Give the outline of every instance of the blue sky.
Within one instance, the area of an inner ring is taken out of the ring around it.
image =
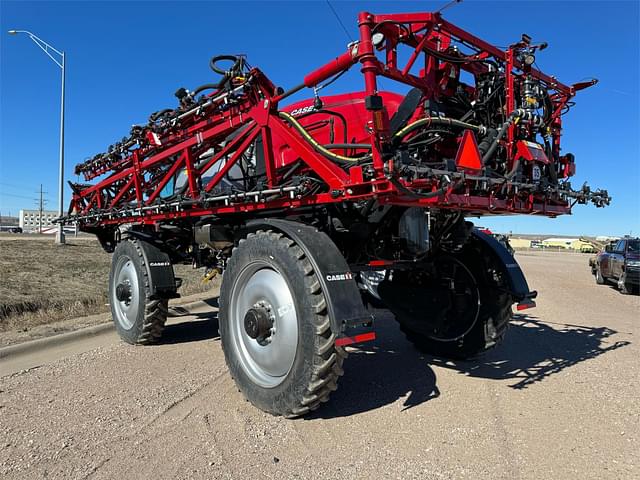
[[[67,54],[66,179],[75,180],[73,166],[128,133],[131,124],[145,122],[149,113],[175,104],[173,93],[181,86],[194,88],[215,78],[207,66],[210,56],[222,53],[246,53],[251,64],[260,67],[275,83],[286,88],[299,84],[306,73],[344,51],[349,39],[325,2],[33,2],[0,0],[0,214],[33,207],[39,183],[44,185],[51,208],[57,204],[60,69],[25,36],[8,36],[7,29],[29,29]],[[500,47],[517,40],[524,31],[538,41],[549,41],[549,48],[537,56],[539,67],[568,84],[596,76],[601,83],[577,94],[576,105],[564,119],[563,149],[576,155],[577,174],[572,183],[578,187],[587,179],[592,187],[606,187],[614,199],[611,207],[575,206],[573,215],[550,219],[521,216],[477,219],[476,223],[506,232],[571,234],[640,234],[640,198],[639,5],[638,1],[608,2],[488,2],[467,0],[446,10],[445,18]],[[356,16],[361,9],[381,13],[436,10],[447,2],[331,2],[352,37],[357,37]],[[330,94],[362,89],[362,79],[356,69],[336,83]],[[396,85],[387,79],[381,86],[392,91]]]

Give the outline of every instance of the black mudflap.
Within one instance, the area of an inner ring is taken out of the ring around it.
[[[364,306],[353,274],[343,256],[329,236],[313,227],[300,223],[286,220],[274,219],[261,219],[246,224],[249,230],[254,231],[261,228],[280,231],[289,237],[298,244],[312,264],[317,273],[328,304],[327,306],[332,326],[332,330],[337,336],[336,345],[340,346],[374,339],[375,335],[373,331],[373,318]]]

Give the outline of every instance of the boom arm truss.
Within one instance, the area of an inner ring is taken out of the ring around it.
[[[471,214],[523,213],[553,216],[570,213],[572,199],[583,203],[591,199],[598,205],[609,203],[607,192],[574,191],[566,181],[544,186],[492,173],[489,168],[443,170],[426,166],[407,172],[402,163],[399,133],[390,131],[390,118],[378,90],[378,77],[382,76],[421,90],[425,99],[448,94],[447,74],[461,69],[477,76],[497,68],[505,73],[505,119],[518,117],[515,81],[527,74],[550,90],[553,109],[547,128],[553,151],[560,153],[561,114],[577,91],[596,82],[589,82],[568,86],[530,66],[522,55],[536,49],[527,37],[503,51],[449,23],[436,13],[374,15],[364,11],[358,16],[360,39],[335,59],[305,76],[303,83],[287,92],[277,89],[259,69],[247,67],[243,58],[239,67],[225,72],[222,81],[207,95],[199,97],[182,91],[179,108],[155,113],[148,125],[133,127],[130,137],[75,168],[87,180],[100,179],[95,185],[72,184],[73,198],[65,222],[78,221],[85,230],[124,223],[154,224],[192,217],[296,208],[322,204],[375,198],[381,203],[463,210]],[[364,79],[369,141],[362,155],[344,157],[317,143],[293,116],[279,110],[280,102],[305,87],[313,88],[358,64]],[[255,155],[258,148],[264,163],[264,175],[250,190],[234,191],[222,187],[225,176],[248,155]],[[283,167],[273,146],[276,137],[296,153],[295,182]],[[515,122],[509,123],[500,144],[506,151],[508,166],[516,165]],[[163,196],[162,192],[182,171],[186,177],[186,189],[178,195]],[[404,65],[398,64],[398,47],[410,48],[410,57]],[[469,125],[478,132],[484,127]],[[464,135],[459,138],[461,149]]]

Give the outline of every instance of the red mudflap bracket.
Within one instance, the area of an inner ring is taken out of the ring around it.
[[[352,336],[346,336],[337,338],[335,342],[335,346],[343,346],[375,340],[376,336],[375,332],[368,332],[366,333],[359,334]]]
[[[516,305],[516,310],[520,311],[536,307],[536,304],[533,300],[529,299],[525,299],[521,301]]]

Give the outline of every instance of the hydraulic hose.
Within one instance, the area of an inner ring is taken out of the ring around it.
[[[418,193],[411,190],[406,187],[400,183],[397,179],[392,177],[390,181],[397,189],[401,191],[405,194],[410,196],[414,198],[420,198],[425,199],[437,197],[443,194],[449,189],[450,183],[448,183],[442,187],[434,191],[426,193]],[[454,186],[455,189],[455,183]]]
[[[225,87],[233,76],[240,76],[245,65],[245,61],[242,56],[230,55],[219,55],[211,58],[209,65],[212,71],[223,76],[217,84],[212,84],[214,89],[221,89]],[[219,61],[229,61],[234,62],[232,66],[228,71],[216,66]]]
[[[515,121],[516,116],[514,115],[515,111],[514,111],[503,124],[494,139],[490,146],[484,155],[483,154],[482,163],[483,165],[487,165],[494,155],[500,141],[513,121]]]
[[[516,109],[511,113],[507,119],[502,125],[491,145],[484,155],[483,154],[482,162],[485,166],[491,160],[498,146],[500,140],[502,139],[510,125],[519,118],[525,118],[528,116],[534,117],[531,114],[521,109]]]
[[[393,137],[394,140],[399,141],[413,131],[424,126],[434,125],[447,126],[469,129],[478,133],[482,134],[486,132],[486,128],[481,126],[474,125],[454,119],[438,117],[430,117],[418,120],[408,125],[396,133]],[[340,164],[348,164],[361,161],[366,157],[348,157],[336,154],[330,151],[317,142],[304,128],[298,121],[289,114],[285,112],[278,112],[279,117],[288,122],[307,142],[311,144],[316,151],[326,157]],[[441,193],[433,192],[435,197]]]
[[[205,90],[214,89],[212,90],[218,89],[220,88],[219,84],[205,84],[198,87],[193,91],[191,95],[194,97],[200,93]]]
[[[552,184],[557,185],[558,181],[556,168],[556,164],[553,152],[551,145],[547,136],[544,136],[545,149],[547,157],[549,161],[548,169]]]
[[[392,138],[397,141],[401,140],[410,133],[415,130],[424,126],[429,126],[433,125],[457,127],[471,130],[478,133],[483,134],[486,132],[486,128],[481,126],[474,125],[454,119],[442,117],[429,117],[420,119],[408,125],[397,132]]]
[[[313,115],[324,113],[324,114],[339,118],[342,124],[343,128],[343,139],[344,143],[349,143],[348,136],[348,127],[346,119],[344,115],[338,112],[322,108],[318,110],[313,110],[298,116],[298,118],[304,118]]]
[[[169,108],[167,108],[151,114],[149,118],[149,119],[152,123],[162,116],[166,114],[174,111],[173,109]]]
[[[371,150],[371,144],[357,143],[333,143],[331,144],[326,144],[322,146],[328,149],[366,149]]]
[[[317,142],[304,128],[298,121],[289,114],[285,112],[278,112],[279,117],[286,121],[288,123],[319,153],[327,158],[340,164],[347,165],[363,160],[364,157],[355,157],[357,158],[343,156],[330,151]]]
[[[239,56],[233,55],[219,55],[211,58],[209,65],[212,71],[219,74],[224,76],[229,74],[238,70],[242,67],[243,62],[243,58]],[[217,66],[217,63],[221,61],[227,61],[234,62],[230,70],[225,70]]]

